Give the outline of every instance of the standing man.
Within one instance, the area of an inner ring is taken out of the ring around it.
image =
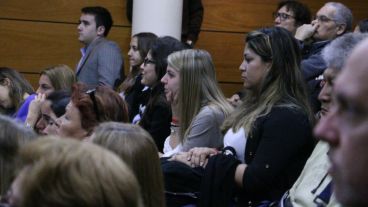
[[[114,42],[104,39],[108,34],[113,23],[111,15],[108,10],[102,7],[84,7],[81,11],[82,13],[80,18],[78,27],[79,41],[83,43],[85,47],[81,49],[82,57],[79,62],[76,72],[77,80],[86,84],[91,88],[94,88],[99,85],[105,85],[113,88],[115,84],[123,74],[123,60],[119,46]]]
[[[352,27],[352,14],[351,10],[341,3],[335,2],[328,2],[319,10],[311,24],[305,24],[298,28],[294,37],[301,42],[302,47],[303,59],[301,63],[301,67],[304,80],[308,83],[308,87],[310,95],[310,98],[314,112],[320,111],[320,104],[317,99],[320,89],[320,78],[319,78],[327,67],[321,55],[322,49],[337,37],[342,35],[347,32],[351,31]]]
[[[368,61],[367,57],[368,49],[368,40],[366,40],[355,48],[350,56],[344,69],[337,79],[334,86],[333,103],[330,111],[325,118],[322,118],[315,129],[315,135],[325,141],[329,143],[330,149],[329,155],[331,162],[330,172],[333,178],[334,190],[337,198],[343,205],[350,206],[368,206],[368,132],[368,107],[367,103],[368,97]]]

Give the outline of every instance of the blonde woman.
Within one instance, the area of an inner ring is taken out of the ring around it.
[[[62,139],[58,137],[47,137],[37,140],[23,147],[20,153],[24,166],[13,183],[9,195],[9,202],[10,206],[29,207],[49,206],[68,207],[82,206],[95,207],[139,207],[143,206],[138,183],[133,173],[125,163],[121,159],[111,152],[91,143],[85,142],[80,142],[70,139]]]
[[[158,150],[155,143],[149,133],[137,125],[114,122],[108,122],[100,124],[95,130],[91,138],[92,142],[105,148],[110,150],[118,155],[133,171],[140,185],[143,199],[145,207],[164,207],[165,205],[163,181],[161,168],[158,155],[157,157]]]
[[[211,56],[208,52],[201,50],[188,49],[174,53],[168,56],[168,63],[167,72],[161,80],[164,83],[166,99],[171,103],[173,114],[173,124],[178,126],[172,126],[172,133],[165,142],[164,151],[164,156],[170,156],[178,152],[187,151],[194,147],[208,147],[217,148],[222,146],[222,137],[220,127],[225,118],[231,113],[232,109],[231,105],[227,102],[217,83],[215,71]],[[175,123],[177,119],[178,123]]]
[[[51,67],[50,67],[42,71],[40,77],[39,82],[39,86],[36,92],[38,94],[45,94],[47,95],[54,91],[64,90],[71,91],[72,87],[72,86],[76,81],[75,75],[73,70],[69,67],[67,65],[61,64]]]

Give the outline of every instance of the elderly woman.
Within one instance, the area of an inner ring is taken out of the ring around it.
[[[81,140],[90,136],[94,128],[100,123],[108,121],[124,122],[128,122],[128,116],[127,105],[120,95],[108,87],[103,86],[99,86],[95,89],[87,90],[87,86],[81,83],[78,83],[73,86],[71,100],[67,106],[65,114],[56,120],[59,127],[56,133],[60,136],[65,137],[69,137]]]

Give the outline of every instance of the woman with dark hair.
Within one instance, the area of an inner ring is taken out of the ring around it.
[[[368,33],[368,19],[364,19],[360,21],[359,21],[355,28],[354,32],[359,33]]]
[[[72,91],[71,100],[68,104],[64,115],[57,119],[57,123],[59,127],[57,131],[58,136],[69,137],[77,139],[84,139],[90,135],[95,127],[100,123],[108,121],[124,122],[128,122],[128,116],[127,105],[123,99],[114,91],[110,88],[105,86],[99,86],[95,89],[87,90],[87,85],[80,83],[78,83],[73,86]]]
[[[312,135],[312,127],[314,118],[310,108],[305,87],[299,67],[301,59],[297,41],[293,37],[287,30],[277,27],[273,27],[248,33],[244,53],[244,60],[240,67],[241,74],[246,92],[242,103],[224,122],[223,129],[226,133],[224,137],[224,148],[222,153],[210,148],[194,148],[185,155],[183,161],[196,166],[206,166],[201,195],[202,203],[215,202],[223,206],[231,199],[232,191],[236,185],[240,189],[238,193],[239,206],[257,206],[263,200],[274,201],[280,199],[284,191],[290,188],[297,178],[313,148],[314,142]],[[179,159],[179,155],[172,158],[175,160]],[[213,153],[218,155],[209,158]]]
[[[278,26],[286,29],[292,33],[294,35],[295,35],[297,28],[303,25],[304,24],[310,24],[312,19],[310,9],[306,5],[301,2],[293,0],[283,0],[279,2],[277,7],[277,11],[273,13],[275,26]]]
[[[142,78],[141,83],[147,87],[144,93],[146,93],[146,100],[141,100],[139,112],[133,119],[133,123],[137,123],[139,120],[139,125],[149,132],[155,141],[159,151],[162,151],[165,138],[170,135],[171,108],[165,97],[163,84],[160,81],[166,72],[167,64],[167,57],[172,53],[184,49],[185,47],[182,43],[174,38],[166,36],[166,37],[157,38],[151,47],[141,67],[142,69]]]
[[[29,105],[31,101],[35,98],[34,90],[28,81],[22,77],[23,76],[14,69],[4,67],[0,67],[0,113],[13,117],[20,121],[25,122],[28,112]]]
[[[134,115],[138,113],[139,107],[139,100],[142,94],[142,90],[145,86],[141,84],[141,70],[140,66],[143,62],[152,44],[157,37],[154,33],[139,33],[134,35],[133,34],[130,44],[130,48],[128,54],[130,66],[130,70],[129,73],[123,82],[118,88],[118,92],[123,96],[128,105],[129,109],[129,120],[132,121]]]
[[[38,133],[43,135],[52,134],[56,134],[57,125],[56,120],[58,118],[65,114],[65,110],[67,105],[70,101],[70,92],[66,91],[54,91],[49,94],[45,99],[45,100],[40,103],[40,117],[35,125],[34,129]]]

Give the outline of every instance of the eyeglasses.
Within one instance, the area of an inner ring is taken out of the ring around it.
[[[273,16],[275,19],[279,17],[281,21],[284,21],[290,18],[296,18],[293,16],[285,13],[275,12],[274,11]]]
[[[89,95],[93,103],[93,105],[94,111],[96,115],[96,119],[99,121],[100,120],[98,108],[96,99],[95,94],[96,89],[91,89],[85,92],[85,93]]]
[[[156,64],[156,61],[148,59],[149,58],[145,58],[144,61],[144,66],[146,66],[148,64]]]
[[[324,15],[320,15],[322,16],[315,16],[313,19],[319,22],[325,23],[331,21],[337,22],[335,21],[337,20],[328,17]]]

